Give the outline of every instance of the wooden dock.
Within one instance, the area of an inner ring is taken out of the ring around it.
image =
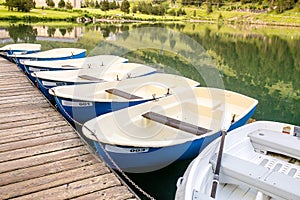
[[[64,119],[48,102],[42,94],[31,83],[16,65],[0,58],[0,199],[101,199],[138,199],[138,197],[107,167],[105,163],[98,159],[89,151],[87,146],[80,138],[69,124]]]

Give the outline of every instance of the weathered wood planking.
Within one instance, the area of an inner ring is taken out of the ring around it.
[[[63,118],[59,113],[55,111],[42,95],[22,73],[16,65],[0,58],[0,199],[69,199],[135,199],[137,198],[130,189],[121,182],[118,178],[105,164],[90,153],[85,145],[67,122]]]

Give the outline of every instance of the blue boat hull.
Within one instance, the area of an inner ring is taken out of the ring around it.
[[[30,54],[40,52],[40,50],[28,50],[30,51],[24,50],[5,50],[7,51],[2,51],[0,55],[2,57],[8,60],[9,61],[13,62],[15,61],[6,55],[13,55],[15,53],[19,53]]]
[[[28,78],[33,82],[36,82],[36,77],[33,77],[31,74],[31,73],[41,71],[52,71],[63,70],[61,69],[63,68],[49,68],[39,67],[27,65],[22,65],[24,66],[25,74],[27,74]],[[72,69],[63,69],[64,70],[74,70]]]
[[[80,58],[84,58],[86,56],[86,52],[84,52],[70,56],[63,57],[47,58],[33,58],[29,56],[28,57],[20,58],[16,57],[12,57],[12,59],[13,59],[15,63],[17,63],[20,68],[21,68],[24,73],[26,73],[25,68],[25,66],[21,63],[19,62],[22,60],[30,60],[43,61],[60,60],[73,59]]]
[[[49,93],[49,89],[50,89],[57,86],[70,85],[74,85],[74,82],[57,82],[49,80],[40,79],[36,79],[35,84],[36,82],[36,85],[48,100],[53,103],[55,102],[54,97]]]
[[[113,160],[123,171],[133,173],[143,173],[158,170],[176,161],[195,158],[204,148],[214,140],[221,135],[221,132],[214,133],[215,134],[192,141],[181,144],[170,146],[158,148],[139,147],[119,146],[113,146],[108,144],[100,143],[94,140],[94,145],[98,154],[114,169],[118,168],[113,164],[111,160]],[[238,121],[231,125],[230,130],[232,130],[245,124],[254,113],[256,106],[246,115]]]
[[[142,100],[130,102],[103,102],[83,101],[75,100],[64,98],[54,97],[56,105],[62,114],[69,122],[74,123],[74,120],[82,124],[87,121],[91,119],[101,115],[128,107],[140,104],[148,101],[150,100]]]

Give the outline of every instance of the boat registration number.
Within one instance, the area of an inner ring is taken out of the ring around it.
[[[144,153],[149,151],[149,148],[128,148],[120,147],[109,145],[105,145],[105,150],[111,152],[118,153],[122,153],[126,154],[131,153]]]
[[[42,84],[45,86],[57,86],[57,83],[55,82],[46,81],[42,81]]]
[[[78,107],[84,107],[93,106],[93,103],[91,102],[82,102],[70,101],[62,100],[62,104],[63,106]]]
[[[29,71],[32,72],[36,72],[41,71],[39,68],[29,67]]]

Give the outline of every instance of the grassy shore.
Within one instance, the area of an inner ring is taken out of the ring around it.
[[[300,13],[299,9],[290,10],[280,14],[274,12],[266,13],[260,13],[241,11],[227,11],[224,9],[218,9],[214,8],[213,13],[207,14],[205,6],[199,7],[183,7],[187,15],[179,16],[173,16],[169,15],[161,16],[148,15],[137,13],[133,13],[125,14],[118,9],[116,10],[110,10],[105,12],[98,9],[87,8],[70,10],[58,9],[43,9],[39,8],[33,9],[28,13],[8,11],[6,7],[0,5],[0,20],[19,20],[32,22],[43,21],[63,21],[76,22],[76,19],[81,18],[87,20],[91,19],[104,20],[113,20],[122,21],[126,20],[131,21],[181,21],[206,22],[214,23],[235,24],[250,24],[269,25],[292,26],[300,27]]]

